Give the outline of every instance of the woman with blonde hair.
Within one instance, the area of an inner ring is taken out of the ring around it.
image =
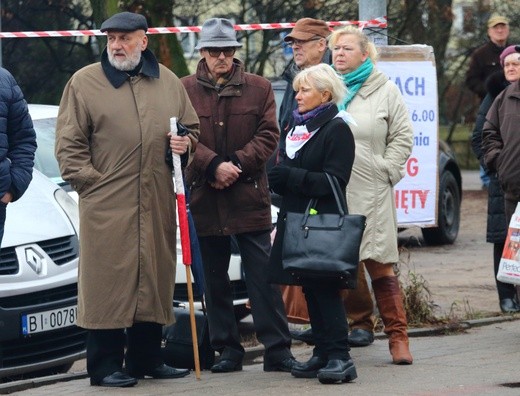
[[[399,259],[397,240],[397,219],[393,187],[405,176],[405,165],[413,147],[413,132],[406,106],[399,90],[393,82],[375,67],[377,52],[375,46],[362,31],[351,25],[333,32],[328,45],[332,52],[334,69],[339,73],[348,90],[347,95],[339,106],[339,110],[347,110],[356,122],[351,126],[356,146],[356,155],[347,192],[350,212],[367,216],[367,225],[361,246],[360,259],[370,275],[377,306],[384,325],[384,331],[389,337],[389,346],[393,364],[412,364],[413,359],[409,349],[407,330],[407,320],[398,279],[395,274],[393,266]],[[358,289],[349,291],[346,297],[346,303],[351,309],[350,316],[355,316],[356,307],[373,304],[366,282],[359,282]],[[364,323],[370,323],[370,318],[365,318]]]
[[[346,88],[330,65],[320,64],[305,69],[297,74],[293,82],[293,87],[296,92],[297,109],[292,113],[296,123],[286,136],[286,149],[284,157],[268,174],[270,189],[283,197],[277,224],[277,231],[271,252],[269,268],[272,283],[303,286],[303,290],[307,304],[315,341],[312,357],[306,362],[296,364],[290,373],[297,378],[318,378],[321,383],[348,382],[357,377],[355,366],[349,354],[348,338],[348,327],[340,291],[347,286],[339,280],[300,279],[283,270],[282,261],[282,243],[285,232],[285,218],[287,212],[304,213],[311,198],[319,198],[315,210],[319,213],[339,213],[333,191],[326,174],[336,178],[343,193],[349,181],[355,152],[355,146],[352,133],[346,122],[348,115],[343,111],[338,110],[337,104],[341,102],[346,92]]]

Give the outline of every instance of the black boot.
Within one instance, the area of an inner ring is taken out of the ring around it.
[[[520,306],[516,301],[514,298],[505,298],[500,300],[500,308],[503,313],[516,313],[520,312]]]
[[[357,372],[352,359],[332,359],[334,360],[329,360],[326,366],[318,371],[317,376],[321,384],[330,384],[338,382],[349,382],[357,378]]]
[[[348,339],[349,346],[354,347],[362,347],[370,345],[374,342],[374,333],[370,331],[364,329],[358,328],[354,328],[350,333]]]
[[[310,327],[306,330],[302,331],[291,330],[290,332],[291,338],[304,342],[309,345],[314,345],[315,343],[313,334],[312,329],[312,327]]]
[[[303,362],[295,364],[292,369],[291,372],[292,375],[297,378],[316,378],[317,376],[318,370],[326,366],[328,362],[327,359],[323,358],[319,356],[312,356],[311,359],[306,362]]]

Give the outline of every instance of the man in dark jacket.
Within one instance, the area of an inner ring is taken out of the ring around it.
[[[327,41],[330,31],[325,21],[311,18],[302,18],[296,22],[292,31],[284,39],[285,43],[293,48],[293,60],[288,66],[284,72],[282,77],[288,82],[280,108],[279,115],[279,124],[281,132],[280,141],[280,150],[285,151],[285,138],[288,132],[294,126],[293,111],[297,108],[295,97],[296,93],[292,87],[292,83],[295,75],[301,70],[320,63],[331,64],[331,57],[330,52],[327,47]]]
[[[9,203],[17,200],[23,195],[32,179],[32,175],[36,146],[36,137],[31,118],[28,111],[28,107],[21,90],[14,78],[6,69],[0,68],[0,188],[0,247],[3,238],[6,213],[6,208]]]
[[[291,338],[279,288],[268,284],[267,269],[270,250],[271,212],[265,163],[277,146],[279,133],[276,121],[276,110],[273,91],[269,81],[261,77],[245,72],[243,64],[232,56],[240,46],[231,21],[221,18],[211,18],[203,24],[200,41],[197,46],[202,57],[195,74],[181,79],[200,119],[200,140],[191,165],[187,168],[186,177],[192,191],[190,205],[199,238],[206,283],[206,297],[211,345],[222,357],[211,369],[214,373],[241,371],[244,354],[234,314],[231,287],[228,276],[231,236],[235,236],[240,250],[257,338],[265,345],[264,371],[291,371],[295,361],[290,351]]]
[[[501,53],[507,45],[507,41],[509,36],[509,23],[508,19],[502,16],[492,16],[487,23],[488,28],[487,32],[489,39],[487,43],[481,46],[474,51],[471,56],[470,63],[466,76],[466,84],[470,90],[479,96],[480,100],[483,100],[486,94],[486,90],[485,83],[488,77],[495,72],[500,71],[501,67],[499,59]]]
[[[502,16],[493,15],[487,22],[488,29],[487,32],[489,39],[487,43],[479,47],[472,53],[469,66],[466,77],[466,84],[471,91],[478,95],[482,102],[486,94],[485,81],[494,73],[501,70],[499,58],[500,54],[507,45],[507,41],[509,34],[509,24],[508,19]],[[480,177],[482,182],[483,188],[488,188],[489,182],[489,176],[486,170],[480,165]]]

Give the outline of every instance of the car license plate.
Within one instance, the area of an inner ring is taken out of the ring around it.
[[[71,306],[40,312],[23,315],[21,319],[22,331],[23,335],[28,335],[38,333],[64,328],[75,325],[77,316],[77,306]]]

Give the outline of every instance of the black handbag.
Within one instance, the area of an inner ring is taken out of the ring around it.
[[[195,367],[192,338],[191,330],[189,309],[178,307],[174,307],[174,313],[176,321],[173,325],[167,326],[163,326],[163,339],[161,351],[164,362],[172,367],[194,369]],[[202,311],[195,310],[195,322],[197,331],[197,335],[200,369],[209,369],[214,364],[215,356],[215,352],[210,345],[208,321],[206,316]]]
[[[349,215],[345,199],[341,191],[337,179],[333,176],[326,174],[333,191],[339,214],[318,213],[312,214],[311,209],[316,208],[317,198],[311,199],[304,213],[286,212],[285,231],[283,239],[282,264],[284,269],[297,279],[309,279],[341,282],[346,288],[355,288],[357,283],[357,273],[359,262],[359,251],[365,226],[366,219],[365,215]]]

